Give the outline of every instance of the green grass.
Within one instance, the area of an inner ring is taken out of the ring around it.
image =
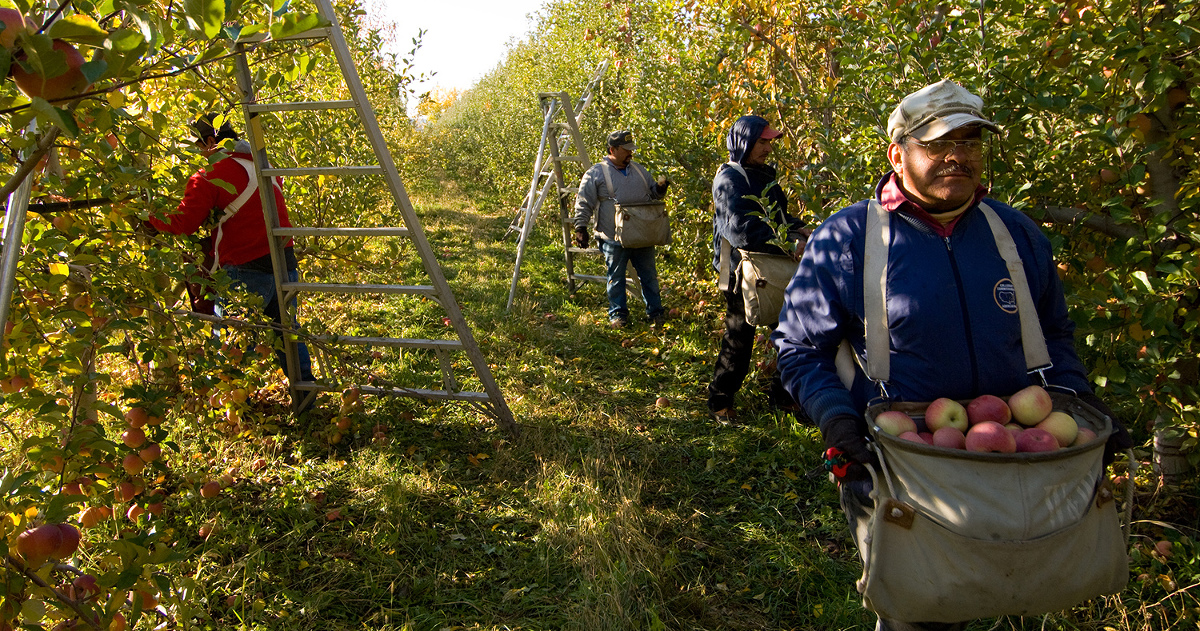
[[[176,588],[191,583],[200,626],[213,629],[630,630],[866,629],[874,626],[852,586],[860,569],[832,486],[821,469],[816,430],[777,418],[768,410],[756,372],[743,389],[743,427],[719,428],[705,414],[704,395],[722,324],[714,283],[695,277],[696,257],[677,254],[660,267],[666,304],[684,312],[659,332],[640,322],[621,332],[607,328],[602,287],[590,284],[568,297],[554,218],[542,216],[527,254],[513,312],[505,312],[516,242],[500,240],[511,217],[507,208],[475,208],[454,192],[424,192],[417,201],[422,223],[522,431],[514,437],[465,405],[371,397],[340,445],[322,440],[338,403],[323,397],[320,410],[300,421],[277,420],[278,434],[265,440],[258,431],[228,442],[193,431],[177,437],[184,449],[207,457],[181,465],[180,476],[234,472],[238,483],[214,500],[202,500],[180,483],[164,526],[177,529],[178,545],[196,553],[175,579]],[[363,300],[329,308],[305,307],[305,317],[317,329],[336,319],[340,326],[427,335],[439,334],[435,305]],[[1142,629],[1154,615],[1110,599],[1045,619],[980,621],[974,629]],[[387,356],[374,366],[400,382],[436,365]],[[421,271],[413,261],[394,260],[377,273],[406,278]],[[387,442],[371,441],[369,426],[386,426]],[[202,522],[219,525],[206,541],[195,533]],[[462,382],[472,383],[464,358],[455,358]],[[248,464],[258,456],[270,459],[267,467],[254,472]],[[707,307],[683,296],[687,289],[699,291]]]

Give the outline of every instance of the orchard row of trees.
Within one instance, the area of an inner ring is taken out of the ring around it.
[[[187,124],[204,112],[216,112],[242,128],[233,40],[262,32],[278,38],[323,25],[314,5],[276,0],[133,0],[117,3],[101,0],[0,0],[0,65],[12,76],[0,82],[0,185],[6,199],[32,172],[34,186],[22,242],[6,234],[6,247],[21,247],[0,369],[0,517],[0,630],[28,625],[115,630],[166,623],[186,627],[206,617],[202,586],[174,568],[192,555],[190,545],[219,528],[219,518],[195,503],[217,494],[236,472],[189,467],[222,436],[271,443],[256,429],[286,411],[271,360],[277,340],[257,321],[214,335],[212,322],[183,315],[182,286],[196,276],[199,250],[144,230],[145,219],[174,211],[188,176],[204,165]],[[388,30],[366,26],[364,10],[349,0],[334,2],[373,103],[406,170],[420,163],[403,101],[411,78],[404,60],[381,53]],[[250,58],[256,89],[266,102],[349,98],[327,43],[266,44]],[[272,158],[278,166],[372,164],[375,159],[353,116],[295,116],[268,121]],[[380,212],[380,188],[315,178],[292,178],[287,181],[289,204],[302,225],[327,225]],[[348,245],[308,243],[328,256],[354,259]],[[327,205],[331,196],[342,200],[336,212]]]
[[[787,133],[776,154],[791,200],[810,221],[819,221],[840,207],[867,196],[885,169],[886,117],[904,94],[946,76],[980,94],[1005,133],[989,144],[985,182],[992,194],[1042,221],[1054,244],[1079,331],[1079,347],[1100,391],[1140,433],[1168,428],[1193,448],[1198,428],[1197,391],[1200,254],[1200,173],[1197,169],[1200,19],[1196,3],[1131,0],[1050,2],[939,0],[779,0],[564,0],[548,4],[537,16],[531,36],[514,47],[504,62],[438,116],[434,124],[440,161],[461,174],[483,174],[484,186],[515,209],[525,191],[542,122],[535,95],[538,91],[567,90],[577,95],[601,60],[612,62],[596,104],[583,125],[595,160],[607,129],[632,128],[639,142],[639,159],[654,171],[669,173],[677,184],[670,199],[681,227],[669,249],[705,277],[709,259],[708,207],[711,176],[725,158],[724,135],[734,119],[748,112],[764,115]]]

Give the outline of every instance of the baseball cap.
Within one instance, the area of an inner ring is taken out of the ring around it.
[[[783,132],[773,128],[768,124],[761,134],[759,138],[770,140],[782,136]]]
[[[910,136],[919,141],[926,141],[938,138],[955,129],[968,125],[979,125],[997,133],[1002,130],[998,125],[982,116],[983,100],[956,83],[947,79],[943,79],[906,96],[889,116],[887,132],[892,141],[897,142],[905,136]]]
[[[610,133],[607,140],[608,146],[613,148],[620,147],[630,151],[636,150],[636,145],[633,139],[632,132],[628,130],[619,130]]]

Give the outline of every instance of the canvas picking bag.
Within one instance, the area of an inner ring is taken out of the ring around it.
[[[789,256],[748,251],[743,249],[736,249],[741,259],[738,266],[737,281],[743,300],[746,323],[756,326],[771,326],[777,324],[784,300],[786,288],[800,264]],[[726,239],[722,238],[720,261],[720,289],[727,291],[728,285],[731,245]]]
[[[1042,453],[993,454],[958,451],[909,442],[874,429],[874,418],[885,409],[899,409],[920,419],[926,404],[879,403],[865,412],[881,465],[870,497],[875,503],[865,528],[856,528],[855,537],[863,563],[863,574],[857,585],[867,608],[886,618],[905,621],[954,622],[1003,615],[1036,615],[1065,609],[1095,597],[1120,592],[1128,581],[1127,537],[1122,528],[1103,462],[1103,447],[1112,430],[1112,421],[1074,396],[1051,392],[1055,409],[1070,413],[1080,425],[1094,429],[1098,438],[1085,444]],[[867,358],[860,365],[869,378],[882,384],[889,376],[886,303],[888,216],[874,199],[868,212],[865,272]],[[1032,372],[1049,365],[1049,356],[1019,257],[1007,229],[991,208],[981,204],[1016,288],[1027,365]],[[1127,488],[1127,511],[1132,500]]]
[[[665,203],[652,201],[650,202],[625,204],[617,203],[614,198],[615,209],[614,216],[614,240],[624,248],[639,248],[670,244],[671,239],[670,225]],[[610,196],[614,191],[609,169],[615,168],[606,160],[602,169]],[[648,179],[639,166],[631,164],[649,189],[650,185]]]

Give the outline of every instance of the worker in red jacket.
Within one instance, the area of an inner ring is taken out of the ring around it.
[[[161,218],[151,217],[149,221],[158,230],[175,234],[194,234],[206,225],[211,227],[207,257],[211,262],[208,272],[223,269],[234,285],[263,297],[264,313],[282,327],[282,310],[277,296],[266,225],[249,143],[240,139],[228,122],[223,122],[218,129],[213,127],[217,117],[207,113],[191,125],[197,134],[197,145],[206,157],[226,150],[223,145],[226,140],[235,140],[233,152],[189,178],[183,198],[174,214]],[[291,226],[280,184],[277,178],[271,178],[281,227]],[[290,238],[285,247],[284,256],[289,282],[299,282],[298,264]],[[298,346],[301,381],[312,382],[311,360],[306,345],[301,342]],[[226,301],[218,295],[216,308],[218,315],[224,315],[227,308]],[[286,371],[285,354],[277,350],[277,361]],[[295,298],[288,307],[295,308]]]

